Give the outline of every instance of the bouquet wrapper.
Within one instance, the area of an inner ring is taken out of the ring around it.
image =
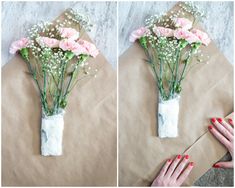
[[[207,47],[200,48],[205,54],[211,56],[207,64],[199,64],[192,69],[182,83],[182,91],[180,94],[178,124],[178,137],[174,138],[166,138],[162,139],[157,136],[158,131],[156,125],[158,125],[158,119],[156,114],[158,110],[158,91],[156,86],[156,82],[150,66],[146,62],[146,55],[140,45],[136,43],[129,48],[119,59],[119,157],[119,186],[150,186],[167,159],[172,158],[179,154],[190,156],[190,161],[194,161],[195,166],[184,184],[190,186],[201,176],[205,173],[218,161],[227,153],[225,147],[214,138],[208,130],[208,126],[212,117],[233,118],[233,90],[234,86],[233,79],[233,67],[227,60],[212,41]],[[172,10],[179,10],[179,5],[178,3]],[[203,30],[201,26],[197,24],[196,28]]]
[[[64,111],[59,112],[61,113],[55,115],[42,117],[41,124],[41,154],[44,156],[58,156],[62,155],[62,143],[63,139],[64,121]]]
[[[158,108],[158,136],[161,138],[167,138],[165,137],[173,138],[178,136],[178,125],[179,107],[179,102],[180,98],[181,97],[177,96],[172,99],[165,101],[159,99]]]
[[[116,124],[117,120],[116,87],[116,74],[110,63],[108,63],[105,57],[100,53],[95,59],[89,59],[89,65],[94,69],[98,69],[95,79],[93,76],[83,80],[73,89],[68,98],[68,103],[64,117],[63,146],[63,155],[56,157],[45,157],[41,155],[41,121],[42,115],[40,97],[36,84],[28,72],[25,62],[17,55],[2,68],[2,185],[5,186],[116,186],[117,182],[117,128]],[[88,35],[85,32],[82,39],[91,41]],[[79,30],[79,25],[72,24],[69,26]],[[62,20],[64,16],[64,11],[58,19]]]

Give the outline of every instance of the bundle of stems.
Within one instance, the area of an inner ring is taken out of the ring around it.
[[[146,38],[141,38],[140,43],[144,49],[147,57],[147,61],[150,65],[156,80],[156,85],[159,91],[162,100],[169,100],[174,98],[180,93],[182,89],[181,85],[182,81],[185,77],[187,72],[189,71],[192,66],[191,63],[193,55],[198,48],[200,44],[188,45],[187,41],[183,40],[175,40],[172,38],[160,37],[156,43],[153,43],[147,47],[147,43]],[[182,59],[182,54],[186,54],[186,58]]]
[[[89,66],[87,61],[92,57],[95,58],[99,53],[94,44],[93,44],[81,38],[86,29],[90,30],[91,25],[87,17],[70,9],[65,13],[65,17],[53,23],[43,22],[35,25],[29,29],[29,37],[21,39],[12,43],[10,50],[10,53],[15,54],[17,51],[22,56],[28,68],[30,74],[33,78],[39,91],[43,111],[43,115],[50,116],[60,113],[60,109],[64,109],[67,104],[68,96],[77,83],[83,79],[91,76],[95,76],[96,70],[94,70]],[[73,23],[78,26],[78,30],[70,26]]]
[[[79,56],[76,62],[73,61],[74,54],[68,51],[65,53],[64,58],[61,58],[60,62],[57,62],[57,67],[54,72],[48,71],[48,67],[46,65],[52,63],[49,61],[53,61],[54,57],[53,54],[48,54],[48,58],[49,60],[46,64],[41,62],[40,59],[33,57],[31,62],[29,56],[25,55],[27,49],[22,49],[20,52],[26,63],[28,67],[29,73],[34,79],[36,84],[39,91],[41,101],[44,115],[50,116],[59,113],[59,109],[64,109],[67,104],[67,98],[71,91],[78,82],[87,77],[95,75],[93,74],[88,74],[87,70],[83,66],[89,57],[88,55],[83,55],[83,54]],[[79,78],[78,79],[79,74],[84,74]]]

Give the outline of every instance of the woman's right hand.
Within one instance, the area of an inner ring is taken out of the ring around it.
[[[211,121],[213,124],[208,127],[210,132],[211,132],[214,137],[225,146],[231,155],[232,156],[232,160],[231,161],[219,162],[214,164],[213,167],[218,168],[233,168],[234,166],[233,162],[234,156],[234,135],[233,120],[231,119],[228,120],[228,124],[224,119],[220,118],[212,118]]]

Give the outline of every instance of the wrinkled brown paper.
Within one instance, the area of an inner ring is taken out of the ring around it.
[[[157,105],[158,94],[155,81],[150,67],[145,61],[146,57],[142,48],[136,43],[125,52],[119,59],[119,186],[145,186],[150,185],[167,159],[173,157],[178,154],[190,154],[190,161],[195,161],[195,166],[184,185],[190,186],[201,176],[214,165],[213,164],[226,154],[226,150],[208,131],[208,127],[211,117],[224,117],[233,112],[233,67],[226,59],[213,42],[206,48],[202,47],[202,51],[210,56],[209,64],[199,64],[192,69],[183,82],[180,104],[179,123],[179,134],[178,138],[172,138],[160,139],[157,135]],[[179,9],[178,4],[172,9]],[[196,28],[201,28],[198,24]]]
[[[41,109],[39,93],[33,80],[26,72],[28,71],[26,65],[19,56],[15,57],[2,68],[2,185],[5,186],[115,186],[117,183],[117,165],[116,152],[117,148],[116,137],[117,132],[116,121],[116,74],[103,55],[99,54],[96,58],[90,60],[91,65],[98,69],[97,77],[88,78],[75,87],[70,96],[66,110],[65,119],[65,124],[63,136],[63,155],[59,157],[44,157],[40,155],[40,131]],[[90,40],[88,36],[84,35],[85,39]]]

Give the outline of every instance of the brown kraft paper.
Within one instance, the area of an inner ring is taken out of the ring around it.
[[[226,150],[208,131],[208,127],[211,117],[225,117],[233,111],[233,67],[218,49],[213,41],[208,47],[201,47],[202,51],[210,56],[208,63],[199,64],[192,69],[183,82],[180,103],[180,109],[178,125],[179,131],[179,136],[175,138],[160,139],[157,135],[157,114],[158,94],[155,80],[150,67],[146,62],[146,57],[142,48],[136,43],[129,48],[119,59],[119,158],[119,186],[146,186],[150,185],[167,159],[175,157],[178,154],[190,154],[190,161],[195,161],[195,166],[184,185],[190,186],[201,176],[214,165],[213,164],[226,154]],[[172,10],[179,8],[178,3]],[[201,29],[198,23],[195,27]]]
[[[94,59],[91,58],[89,63],[94,67],[98,69],[97,78],[91,77],[86,79],[76,86],[70,95],[64,118],[65,122],[63,137],[63,155],[59,157],[44,157],[40,155],[40,143],[41,109],[40,99],[38,90],[34,81],[26,72],[28,72],[27,67],[21,58],[17,55],[8,63],[2,69],[2,185],[5,186],[116,186],[117,182],[117,169],[116,115],[116,76],[115,72],[101,53]],[[89,36],[85,34],[83,38],[90,41]],[[73,27],[78,29],[78,25]],[[59,19],[63,19],[63,15]]]

